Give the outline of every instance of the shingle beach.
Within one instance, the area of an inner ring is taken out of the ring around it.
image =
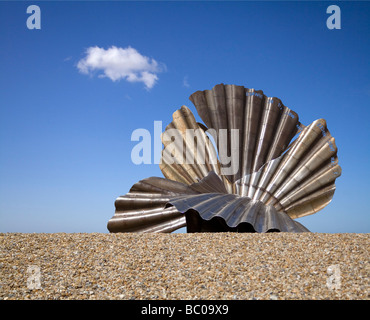
[[[259,234],[255,233],[140,234],[68,233],[37,233],[33,234],[13,233],[1,233],[0,238],[0,299],[133,299],[167,300],[210,299],[331,299],[369,299],[369,262],[370,234],[278,233]],[[36,282],[31,280],[38,277]]]

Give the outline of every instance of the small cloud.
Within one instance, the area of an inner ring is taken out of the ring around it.
[[[124,48],[120,48],[113,46],[108,49],[106,49],[95,46],[96,47],[89,47],[86,51],[86,56],[78,62],[77,67],[81,73],[91,75],[94,71],[98,71],[102,72],[97,77],[107,77],[113,81],[118,81],[123,79],[129,82],[142,82],[148,90],[150,89],[155,85],[158,80],[157,74],[165,70],[165,64],[160,64],[155,60],[142,55],[135,49],[131,47]]]
[[[190,87],[189,83],[188,82],[188,76],[185,76],[183,80],[183,86],[186,87]]]
[[[69,61],[73,58],[70,56],[68,57],[67,57],[64,59],[63,60],[64,62]]]

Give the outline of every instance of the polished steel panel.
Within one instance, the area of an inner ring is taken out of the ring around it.
[[[252,200],[247,197],[243,197],[233,194],[208,193],[199,195],[177,197],[172,199],[169,203],[174,206],[181,212],[190,215],[199,214],[202,220],[210,221],[213,219],[221,219],[226,222],[227,227],[223,231],[239,231],[237,227],[243,224],[248,224],[257,232],[279,231],[284,232],[306,232],[309,230],[282,212],[278,212],[273,206],[267,206],[260,201]],[[203,232],[201,228],[197,232]]]
[[[140,181],[132,186],[129,193],[116,199],[115,204],[116,209],[115,214],[108,222],[107,228],[111,232],[171,232],[186,225],[185,219],[184,215],[179,212],[174,207],[168,208],[164,208],[171,198],[177,195],[192,194],[197,191],[192,190],[186,185],[178,182],[156,177],[152,177]]]
[[[246,88],[241,86],[218,84],[211,90],[197,91],[190,96],[190,99],[196,108],[200,116],[208,128],[213,128],[218,135],[220,129],[226,129],[230,132],[231,129],[239,129],[239,170],[233,175],[228,175],[227,178],[232,183],[239,179],[256,171],[265,163],[277,157],[286,150],[291,140],[302,128],[296,113],[282,104],[281,100],[275,97],[268,97],[264,95],[263,91]],[[231,142],[229,138],[226,148],[228,155],[232,154],[231,147]],[[245,194],[249,192],[243,188],[248,188],[247,184],[242,187],[241,193]],[[217,144],[218,151],[224,147]],[[223,162],[221,158],[221,167]]]
[[[252,173],[250,179],[247,177],[236,182],[237,190],[240,190],[243,184],[248,184],[251,198],[274,206],[277,210],[285,212],[295,218],[315,213],[327,205],[330,201],[334,193],[335,188],[334,183],[341,173],[341,169],[338,164],[337,149],[334,139],[327,128],[325,120],[321,119],[315,121],[304,129],[293,144],[282,156],[267,163],[257,172]],[[303,210],[302,203],[305,203],[306,212]],[[327,194],[328,185],[331,191]],[[254,185],[249,182],[254,180]]]
[[[220,174],[220,165],[217,158],[217,154],[210,140],[205,133],[203,128],[198,124],[190,110],[183,105],[180,109],[173,113],[173,120],[166,128],[161,137],[164,148],[162,152],[161,164],[159,165],[162,172],[167,179],[173,180],[187,184],[197,182],[208,174],[208,172],[213,171]],[[198,145],[195,146],[193,136],[187,136],[187,129],[190,133],[192,129],[196,137]],[[192,161],[185,161],[190,157]]]

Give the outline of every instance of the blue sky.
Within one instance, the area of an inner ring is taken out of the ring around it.
[[[209,89],[218,83],[235,84],[263,90],[266,95],[279,97],[285,105],[297,112],[302,123],[306,124],[323,117],[336,140],[342,175],[336,182],[337,189],[332,202],[318,214],[297,219],[313,232],[370,232],[369,191],[369,160],[370,73],[370,2],[318,2],[314,1],[268,2],[239,1],[235,2],[106,2],[100,1],[70,2],[18,2],[0,2],[0,232],[108,232],[105,226],[114,213],[114,202],[117,197],[126,193],[136,181],[151,176],[163,176],[157,165],[134,165],[129,154],[136,143],[131,141],[131,133],[139,127],[153,132],[153,121],[163,121],[163,127],[169,123],[175,110],[186,104],[195,114],[195,108],[187,98],[195,91]],[[159,67],[153,71],[158,79],[149,89],[143,81],[131,82],[124,79],[113,81],[108,77],[99,77],[99,69],[84,75],[78,68],[78,62],[85,58],[87,49],[96,46],[106,50],[114,46],[118,48],[133,48],[141,55],[157,62]],[[28,30],[26,8],[32,4],[40,5],[41,13],[41,30]],[[326,8],[334,3],[341,8],[341,29],[328,30]]]

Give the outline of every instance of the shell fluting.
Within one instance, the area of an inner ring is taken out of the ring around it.
[[[167,179],[173,180],[187,184],[195,183],[205,177],[210,171],[214,171],[220,175],[220,165],[217,158],[217,154],[210,140],[207,136],[204,130],[196,121],[193,114],[186,106],[183,106],[173,114],[173,120],[166,128],[161,137],[164,148],[162,152],[162,158],[159,166],[162,172]]]
[[[186,225],[185,218],[175,207],[165,208],[166,203],[173,197],[189,193],[188,189],[184,184],[156,177],[152,177],[140,181],[133,185],[128,194],[117,198],[115,202],[116,211],[114,216],[108,222],[107,228],[111,232],[172,232]]]
[[[260,90],[249,89],[242,86],[218,84],[211,90],[198,91],[192,94],[190,98],[204,124],[198,123],[190,109],[184,106],[173,113],[173,120],[165,129],[161,136],[163,147],[160,168],[166,179],[152,177],[139,182],[132,187],[129,193],[116,199],[116,213],[107,224],[110,232],[169,232],[186,225],[189,232],[224,231],[247,231],[266,232],[271,231],[304,232],[309,230],[293,219],[315,213],[322,209],[332,200],[335,190],[335,180],[341,175],[341,169],[338,164],[337,147],[324,119],[318,119],[307,126],[301,125],[297,113],[283,105],[282,101],[275,97],[268,97]]]
[[[227,146],[217,145],[218,150],[227,149],[227,155],[232,154],[232,146],[236,145],[238,139],[238,158],[239,170],[233,174],[226,176],[232,184],[237,180],[259,170],[263,164],[277,157],[286,150],[291,140],[302,128],[296,113],[282,104],[280,99],[266,97],[261,90],[248,89],[241,86],[219,84],[215,86],[212,90],[198,91],[192,94],[190,98],[194,105],[198,113],[208,128],[213,128],[218,135],[222,129],[226,129],[228,134]],[[231,134],[231,129],[237,130],[233,137]],[[220,159],[222,164],[227,162]],[[223,142],[219,138],[218,141]]]

